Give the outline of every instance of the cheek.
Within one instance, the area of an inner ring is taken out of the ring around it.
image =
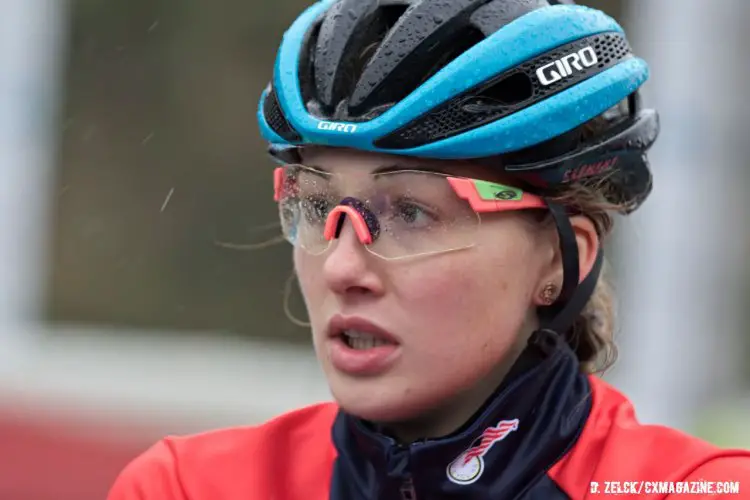
[[[507,282],[499,274],[485,269],[479,270],[467,259],[446,259],[438,265],[432,263],[423,269],[419,266],[414,266],[407,269],[396,278],[394,287],[398,300],[409,308],[414,308],[415,316],[428,319],[435,316],[467,316],[459,312],[479,308],[488,301],[488,294],[492,291],[499,293],[508,288]]]
[[[313,261],[314,257],[299,249],[295,248],[293,252],[293,264],[299,286],[301,292],[308,311],[315,308],[315,304],[318,304],[323,298],[321,264]]]
[[[495,247],[492,252],[470,251],[464,255],[444,256],[440,265],[435,262],[422,266],[414,265],[397,275],[394,288],[400,305],[407,317],[412,332],[420,332],[420,349],[426,361],[441,360],[456,366],[456,358],[477,361],[477,357],[486,357],[488,362],[494,362],[515,340],[527,318],[535,283],[533,256],[522,248],[499,249]]]
[[[322,264],[316,258],[299,249],[294,249],[293,258],[295,272],[306,313],[306,320],[309,324],[314,348],[318,352],[325,336],[324,332],[322,311],[328,292],[325,287],[322,272]]]
[[[510,307],[513,304],[528,302],[528,287],[534,280],[530,258],[526,257],[520,252],[510,251],[506,253],[490,255],[479,251],[456,258],[458,254],[452,258],[445,256],[440,264],[426,262],[424,268],[420,265],[413,265],[395,276],[394,289],[400,301],[404,304],[447,316],[452,315],[470,319],[461,311],[481,312],[480,316]]]

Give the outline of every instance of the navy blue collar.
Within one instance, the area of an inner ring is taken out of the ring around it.
[[[513,498],[543,478],[546,471],[560,459],[576,440],[589,413],[591,405],[590,388],[586,375],[580,372],[578,360],[565,342],[555,333],[540,331],[533,334],[528,346],[506,379],[487,403],[462,429],[447,437],[401,445],[391,438],[374,430],[363,421],[339,411],[333,426],[333,440],[338,453],[332,477],[331,500],[392,500]]]

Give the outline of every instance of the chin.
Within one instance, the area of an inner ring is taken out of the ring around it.
[[[354,379],[339,375],[335,375],[329,378],[330,390],[339,407],[348,414],[369,421],[383,423],[389,423],[407,421],[416,419],[429,410],[433,405],[429,404],[430,397],[418,398],[408,386],[403,383],[403,379],[395,380],[385,377]],[[438,405],[442,397],[436,394],[434,405]]]

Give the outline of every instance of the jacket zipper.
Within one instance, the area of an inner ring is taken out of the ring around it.
[[[417,500],[416,492],[414,487],[412,477],[407,477],[402,484],[400,490],[401,496],[401,500]]]

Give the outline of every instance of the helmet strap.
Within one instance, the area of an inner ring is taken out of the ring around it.
[[[593,294],[600,275],[603,263],[603,253],[600,247],[597,251],[597,257],[591,270],[585,278],[579,283],[579,253],[574,231],[564,207],[550,201],[548,205],[558,231],[563,270],[563,284],[557,300],[553,305],[540,307],[539,312],[541,322],[540,329],[552,331],[564,336],[573,325],[577,317],[583,310]]]

